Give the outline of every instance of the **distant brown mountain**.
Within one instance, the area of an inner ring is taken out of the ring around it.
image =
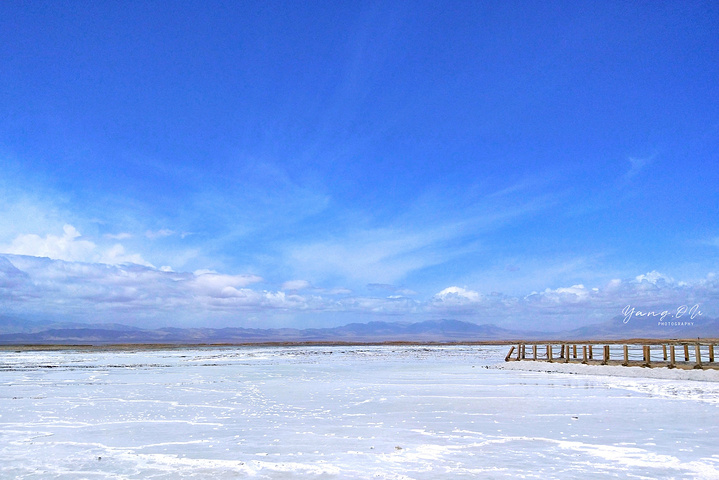
[[[278,329],[226,328],[165,328],[146,330],[119,325],[50,324],[44,329],[35,324],[21,332],[17,322],[5,324],[5,333],[0,333],[0,344],[100,344],[123,343],[176,343],[180,344],[215,343],[308,342],[332,342],[425,341],[464,341],[499,340],[520,338],[520,334],[491,325],[481,325],[453,320],[440,320],[408,324],[388,322],[355,323],[335,328],[303,329],[284,328]]]
[[[148,344],[152,343],[185,344],[313,342],[343,342],[354,343],[400,341],[421,342],[503,341],[522,340],[528,341],[572,339],[581,340],[613,340],[633,338],[696,338],[719,337],[719,319],[695,319],[692,326],[659,326],[656,321],[634,320],[625,324],[620,316],[607,322],[565,331],[552,333],[532,331],[509,330],[490,324],[478,324],[450,319],[412,323],[386,322],[355,323],[333,328],[299,329],[290,328],[270,329],[235,328],[162,328],[150,330],[118,324],[85,324],[71,323],[29,322],[0,316],[0,344],[9,345],[32,344]]]

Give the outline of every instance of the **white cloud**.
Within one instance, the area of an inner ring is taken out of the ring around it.
[[[217,297],[233,296],[238,291],[235,289],[247,286],[253,283],[261,282],[262,278],[255,275],[229,275],[207,272],[194,275],[190,283],[193,289],[200,293],[208,296]]]
[[[669,285],[674,283],[674,279],[666,275],[660,273],[656,271],[652,271],[645,274],[640,275],[635,278],[636,282],[641,284],[641,283],[645,282],[655,286],[665,284]]]
[[[245,287],[263,280],[253,274],[233,275],[214,273],[180,273],[131,264],[111,265],[62,261],[36,257],[11,255],[0,258],[0,305],[11,310],[21,309],[43,313],[80,315],[97,320],[96,316],[109,319],[108,314],[126,322],[133,318],[145,316],[160,318],[192,317],[195,321],[204,322],[209,315],[220,313],[230,314],[249,309],[260,311],[267,309],[308,309],[317,303],[315,299],[277,292],[257,291]],[[132,311],[133,317],[125,316]]]
[[[90,240],[83,239],[81,233],[72,225],[64,224],[62,236],[48,234],[44,237],[34,234],[20,234],[8,245],[0,246],[0,253],[50,258],[56,260],[62,260],[70,262],[101,263],[113,265],[127,263],[133,263],[146,266],[153,266],[139,254],[127,253],[122,245],[118,243],[103,249]]]
[[[455,286],[451,286],[441,291],[434,296],[434,299],[445,304],[460,304],[464,305],[470,303],[477,303],[481,302],[483,298],[481,294],[475,291],[465,289],[465,288]]]
[[[44,237],[34,234],[26,234],[17,236],[10,245],[0,247],[0,250],[5,253],[42,257],[46,257],[54,259],[70,261],[92,261],[96,250],[96,246],[93,242],[86,240],[77,240],[82,235],[71,225],[66,224],[63,228],[64,234],[60,236],[49,234]]]
[[[404,316],[422,314],[422,305],[414,300],[403,297],[376,298],[372,297],[348,297],[340,300],[334,305],[328,304],[329,309],[333,310],[349,312],[355,312],[364,314],[399,316],[400,318]]]
[[[481,323],[495,323],[502,326],[557,330],[606,320],[619,315],[626,305],[649,309],[670,309],[685,305],[699,304],[706,316],[719,315],[719,276],[712,274],[695,283],[667,282],[668,275],[652,272],[625,280],[616,279],[598,287],[588,287],[581,284],[547,289],[522,297],[509,296],[499,293],[485,294],[468,287],[449,286],[426,300],[415,300],[387,290],[387,286],[380,286],[384,297],[352,296],[350,291],[311,289],[312,294],[298,294],[299,288],[270,291],[255,288],[264,279],[254,274],[232,275],[203,270],[192,273],[153,268],[136,264],[107,264],[75,262],[19,255],[0,256],[0,310],[10,313],[37,313],[59,315],[65,318],[96,320],[101,318],[126,323],[139,322],[146,326],[145,318],[173,322],[182,320],[187,324],[202,325],[219,318],[236,324],[249,316],[292,319],[299,315],[312,313],[313,321],[320,322],[346,314],[365,321],[387,316],[404,321],[419,321],[429,318],[455,318]],[[284,287],[308,286],[309,282],[294,280]],[[68,229],[67,237],[76,239],[74,230]]]
[[[461,287],[455,286],[451,286],[444,289],[433,296],[423,305],[423,309],[428,312],[442,317],[460,315],[475,315],[479,312],[486,313],[494,308],[496,303],[495,299],[490,299],[486,296],[476,291]]]
[[[303,280],[290,280],[292,281],[287,281],[282,284],[281,289],[284,290],[294,291],[305,290],[311,288],[310,282]]]
[[[350,289],[342,287],[338,287],[330,289],[324,290],[323,289],[323,293],[325,293],[329,295],[348,295],[352,293],[354,293]]]
[[[198,269],[193,272],[193,274],[199,276],[199,275],[208,274],[215,274],[219,273],[214,270],[206,269]]]
[[[124,247],[120,244],[116,244],[103,252],[100,253],[99,258],[97,255],[95,258],[97,262],[113,265],[131,263],[147,266],[153,266],[143,259],[140,254],[126,254]]]
[[[574,285],[570,287],[562,287],[555,289],[547,289],[540,295],[542,299],[556,303],[578,303],[587,300],[592,292],[586,289],[584,285],[578,284],[580,285]]]
[[[590,288],[581,284],[535,292],[523,297],[515,297],[498,294],[484,295],[476,291],[456,286],[448,287],[437,294],[425,305],[438,316],[460,315],[464,318],[493,322],[500,324],[526,327],[527,321],[543,321],[542,325],[554,325],[555,329],[576,327],[591,323],[606,321],[621,314],[622,308],[628,305],[646,309],[675,309],[683,305],[700,304],[704,313],[710,316],[719,315],[717,308],[719,300],[719,279],[710,273],[706,279],[696,282],[676,282],[669,276],[655,270],[628,280],[613,279],[604,285]]]
[[[381,284],[373,283],[367,285],[367,288],[372,291],[377,291],[390,293],[394,294],[389,298],[399,298],[405,296],[414,296],[418,294],[413,290],[389,284]]]

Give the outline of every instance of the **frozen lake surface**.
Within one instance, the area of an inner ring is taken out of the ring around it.
[[[478,346],[412,347],[246,347],[124,352],[73,351],[53,352],[0,352],[0,479],[160,479],[313,478],[317,479],[594,478],[719,478],[719,382],[618,377],[495,369],[490,366],[502,363],[507,348]]]

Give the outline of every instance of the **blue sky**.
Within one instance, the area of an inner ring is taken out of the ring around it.
[[[114,321],[136,325],[321,326],[373,320],[406,321],[445,318],[549,330],[579,326],[617,316],[628,303],[649,311],[698,304],[706,315],[719,316],[719,6],[713,2],[340,2],[6,2],[0,6],[0,306],[6,315],[79,321]]]

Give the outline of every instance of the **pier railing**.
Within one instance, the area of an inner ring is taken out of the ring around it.
[[[649,344],[636,344],[632,343],[614,344],[607,344],[568,342],[551,342],[547,343],[519,343],[511,347],[504,361],[541,361],[559,363],[576,363],[600,365],[611,365],[678,368],[689,369],[719,368],[715,355],[715,344],[699,342],[665,342]]]

